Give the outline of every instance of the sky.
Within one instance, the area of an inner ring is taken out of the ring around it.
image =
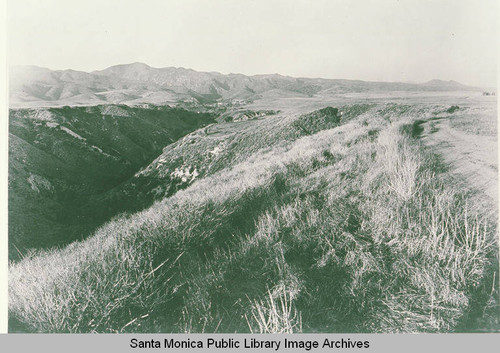
[[[465,84],[487,87],[496,86],[498,10],[498,0],[327,0],[214,0],[208,1],[192,0],[9,0],[7,12],[8,20],[8,65],[36,65],[53,69],[98,70],[117,64],[143,62],[154,67],[183,67],[203,71],[251,74],[276,73],[298,77],[312,77],[358,79],[372,81],[424,82],[432,79],[455,80]]]

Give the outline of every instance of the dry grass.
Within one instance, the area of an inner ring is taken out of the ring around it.
[[[268,292],[269,295],[265,301],[254,301],[251,312],[253,325],[247,317],[246,317],[250,331],[253,333],[270,334],[268,333],[291,334],[298,332],[302,332],[301,314],[294,308],[292,297],[287,297],[287,292],[285,291],[277,300],[273,298],[273,294]],[[255,325],[258,327],[258,331],[253,329]]]
[[[402,124],[411,124],[416,112],[406,107],[388,107],[383,110],[374,110],[336,128],[322,131],[270,149],[258,151],[241,163],[195,182],[189,187],[137,214],[116,219],[101,227],[93,237],[63,249],[40,253],[10,266],[9,289],[9,311],[21,330],[43,332],[309,332],[442,332],[485,329],[477,326],[489,301],[497,299],[499,293],[491,290],[498,246],[495,241],[496,221],[484,218],[470,196],[447,171],[438,158],[402,129]]]

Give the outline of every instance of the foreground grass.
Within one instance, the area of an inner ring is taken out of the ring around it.
[[[84,242],[74,243],[62,250],[41,252],[11,266],[9,280],[9,307],[11,320],[20,330],[48,332],[421,332],[489,329],[499,315],[488,307],[497,299],[496,221],[484,218],[466,189],[448,173],[438,158],[419,144],[410,108],[388,107],[357,118],[341,126],[303,137],[292,143],[257,153],[238,164],[198,181],[189,187],[137,214],[112,220]]]

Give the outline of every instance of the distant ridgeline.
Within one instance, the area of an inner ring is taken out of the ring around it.
[[[71,70],[54,70],[33,66],[12,67],[9,75],[10,89],[10,107],[29,107],[75,105],[120,104],[134,105],[147,103],[161,105],[171,104],[202,105],[224,102],[250,102],[262,99],[272,99],[276,97],[319,97],[345,93],[405,91],[409,92],[422,91],[482,91],[478,88],[463,85],[455,81],[432,80],[422,84],[395,82],[371,82],[356,80],[309,78],[298,78],[276,74],[269,74],[248,76],[241,74],[223,74],[215,72],[199,72],[189,69],[171,67],[161,68],[154,68],[142,63],[113,66],[100,71],[86,72]]]

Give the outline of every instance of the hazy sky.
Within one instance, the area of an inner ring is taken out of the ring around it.
[[[496,86],[496,71],[498,0],[328,0],[253,0],[141,0],[8,0],[8,56],[10,65],[32,64],[57,69],[69,68],[87,71],[105,68],[112,65],[140,61],[155,67],[178,66],[204,71],[237,72],[246,74],[277,73],[294,76],[357,79],[377,81],[412,81],[421,82],[436,78],[459,81],[470,85]]]

